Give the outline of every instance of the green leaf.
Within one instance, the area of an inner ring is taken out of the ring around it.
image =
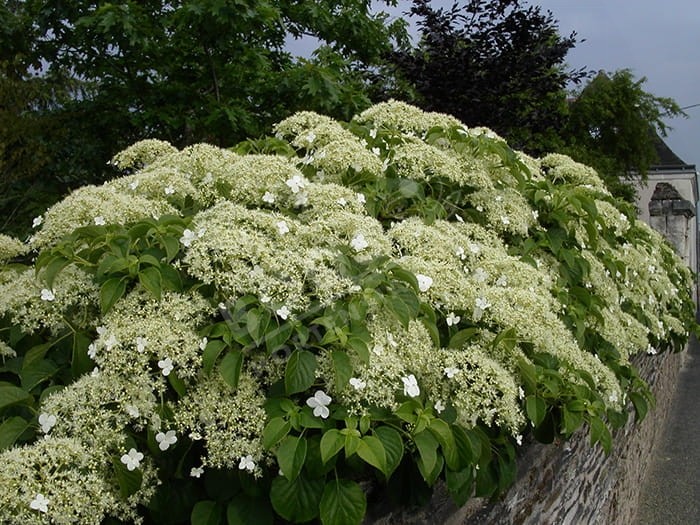
[[[319,505],[324,489],[324,479],[307,479],[302,473],[294,481],[290,481],[285,477],[280,476],[273,480],[270,491],[270,499],[273,507],[278,514],[287,521],[298,523],[309,521],[318,516],[319,510]]]
[[[335,374],[335,382],[337,390],[341,390],[347,386],[350,379],[351,379],[353,371],[352,364],[350,358],[345,351],[335,350],[330,352],[333,365],[333,370]]]
[[[46,359],[31,362],[28,366],[23,366],[20,375],[22,388],[28,392],[30,392],[39,384],[49,379],[59,371],[58,367],[52,362]]]
[[[289,421],[282,417],[273,417],[266,425],[262,433],[263,447],[268,450],[270,449],[288,434],[291,428]]]
[[[469,328],[463,329],[455,333],[451,338],[448,344],[448,348],[461,349],[477,335],[479,331],[479,329],[475,327],[471,327]]]
[[[223,523],[224,515],[224,508],[215,501],[208,500],[204,500],[196,503],[193,508],[190,519],[191,525],[219,525]]]
[[[126,290],[126,279],[116,277],[107,280],[102,285],[100,289],[100,300],[101,312],[104,316],[112,307],[124,294]]]
[[[67,258],[60,255],[58,255],[52,258],[51,258],[49,263],[47,264],[42,273],[42,277],[45,283],[50,290],[53,286],[54,280],[57,274],[65,268],[69,263],[70,265],[71,260]]]
[[[288,395],[306,390],[311,387],[315,379],[315,372],[317,365],[316,357],[311,352],[304,350],[296,350],[290,356],[285,369],[285,388]]]
[[[590,428],[590,433],[591,445],[593,445],[599,441],[601,445],[606,453],[609,453],[612,447],[612,438],[609,430],[603,421],[603,420],[597,417],[591,417],[589,422]]]
[[[450,425],[443,420],[438,418],[434,418],[428,427],[440,444],[446,464],[450,468],[454,470],[459,470],[460,460],[455,439]]]
[[[306,457],[307,447],[306,438],[287,435],[282,441],[276,453],[277,461],[280,468],[285,478],[290,481],[294,481],[300,473]]]
[[[186,395],[187,389],[185,382],[179,377],[175,371],[171,371],[167,378],[169,383],[181,399]]]
[[[418,465],[425,480],[430,484],[431,482],[425,477],[431,473],[432,473],[436,466],[438,461],[438,456],[437,451],[439,443],[429,430],[425,430],[413,436],[413,440],[419,453],[419,458]]]
[[[472,495],[474,480],[474,469],[471,465],[459,471],[455,471],[448,469],[444,472],[448,490],[454,503],[459,507],[464,506]]]
[[[543,399],[535,395],[531,395],[526,397],[526,412],[529,418],[535,427],[539,426],[545,418],[546,412],[546,404]]]
[[[348,338],[346,345],[349,349],[350,348],[355,351],[360,359],[363,363],[368,364],[370,359],[368,347],[366,342],[358,337],[352,336]]]
[[[27,430],[31,427],[31,423],[19,416],[15,416],[8,419],[1,424],[0,425],[0,451],[4,450],[13,446],[19,437]]]
[[[140,469],[136,469],[129,471],[119,458],[113,456],[112,461],[114,470],[121,494],[123,498],[127,498],[137,492],[141,486],[143,477]]]
[[[388,426],[379,426],[374,429],[373,433],[381,442],[385,451],[386,461],[386,470],[385,474],[388,480],[400,464],[404,454],[404,447],[402,438],[398,431]]]
[[[266,331],[271,318],[269,311],[262,309],[253,308],[253,309],[247,311],[245,320],[246,322],[246,329],[256,345],[260,345],[265,337]]]
[[[0,410],[6,407],[16,404],[24,403],[31,400],[32,396],[24,389],[11,385],[0,385]]]
[[[222,351],[228,346],[224,341],[217,339],[209,340],[206,345],[202,355],[203,371],[205,374],[209,374]]]
[[[171,262],[175,258],[179,252],[180,248],[180,243],[178,238],[169,236],[163,236],[161,239],[166,250],[167,262]]]
[[[644,419],[648,411],[648,405],[646,400],[643,395],[642,395],[637,392],[629,392],[629,397],[632,402],[635,409],[635,421],[639,422]]]
[[[387,477],[390,475],[387,467],[386,453],[382,441],[378,438],[374,436],[364,436],[360,439],[360,443],[356,451],[357,455],[367,463],[371,465],[383,473]]]
[[[324,488],[320,503],[320,517],[323,525],[359,525],[363,520],[366,510],[367,503],[364,492],[360,486],[354,481],[343,479],[335,479],[328,482]]]
[[[344,446],[345,442],[345,437],[338,429],[330,429],[324,433],[321,439],[320,444],[321,459],[324,464],[334,457]]]
[[[160,267],[150,266],[139,270],[138,275],[139,281],[143,287],[151,293],[157,300],[161,300],[162,286],[162,280],[159,268]]]
[[[71,372],[74,379],[90,371],[94,368],[94,363],[88,354],[88,348],[92,340],[92,339],[82,332],[75,332],[73,335],[72,353],[71,362]]]
[[[289,339],[293,331],[293,327],[291,323],[287,322],[284,322],[273,329],[268,331],[265,335],[265,342],[266,350],[268,355],[283,346]]]
[[[227,510],[227,521],[228,525],[273,525],[274,521],[274,516],[268,500],[261,497],[255,497],[244,493],[240,493],[234,497],[228,505]]]
[[[223,358],[219,366],[219,370],[226,383],[234,389],[237,388],[241,370],[243,359],[243,355],[241,351],[232,349]]]

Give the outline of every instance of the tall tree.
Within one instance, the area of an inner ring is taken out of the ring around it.
[[[11,122],[0,135],[0,189],[4,191],[11,180],[19,193],[40,179],[60,183],[53,191],[65,191],[68,187],[98,180],[106,174],[105,161],[127,144],[146,137],[166,139],[179,146],[204,141],[226,146],[267,131],[270,124],[300,109],[318,110],[342,119],[369,105],[363,71],[376,65],[395,42],[406,40],[405,24],[400,20],[388,24],[386,13],[370,11],[370,0],[329,0],[306,2],[299,0],[119,0],[111,2],[72,0],[7,0],[0,8],[0,123]],[[298,60],[287,51],[288,41],[304,36],[317,38],[320,48],[312,59]]]
[[[659,136],[666,136],[668,128],[663,119],[671,117],[685,115],[673,99],[656,96],[642,89],[647,78],[635,79],[631,71],[624,69],[611,73],[601,72],[574,95],[570,103],[568,122],[561,132],[565,144],[564,151],[573,158],[595,168],[616,195],[633,201],[635,191],[629,176],[633,175],[645,177],[648,170],[658,159],[656,145]]]
[[[417,46],[408,50],[396,50],[390,57],[400,85],[408,84],[415,96],[407,98],[425,109],[449,113],[471,126],[487,126],[507,138],[512,145],[536,153],[552,149],[557,143],[556,131],[562,128],[566,113],[566,85],[584,78],[583,70],[568,70],[565,63],[566,54],[576,43],[575,33],[563,38],[550,12],[542,13],[540,6],[525,7],[520,0],[469,0],[463,4],[455,4],[449,9],[434,9],[428,0],[414,0],[410,12],[416,18],[421,37]],[[389,91],[388,95],[401,97],[406,95]]]

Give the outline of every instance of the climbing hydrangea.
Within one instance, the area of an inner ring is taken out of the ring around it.
[[[642,418],[651,396],[632,363],[670,348],[682,348],[694,326],[690,273],[662,238],[612,198],[595,171],[557,153],[536,159],[512,149],[488,128],[468,128],[452,117],[391,101],[371,107],[346,124],[311,112],[298,113],[279,123],[266,143],[282,144],[285,155],[244,154],[201,143],[179,150],[162,140],[141,141],[115,156],[111,164],[123,174],[103,185],[80,188],[33,220],[34,236],[26,243],[0,235],[0,361],[3,365],[2,429],[0,519],[4,523],[100,523],[109,518],[130,522],[186,521],[223,503],[230,517],[256,508],[271,520],[337,522],[337,516],[354,515],[360,523],[365,507],[359,480],[374,468],[389,485],[404,475],[420,475],[429,486],[442,477],[457,500],[468,498],[475,482],[482,494],[492,495],[512,479],[494,479],[514,473],[515,450],[529,433],[543,441],[567,437],[586,423],[595,442],[611,447],[609,427],[617,426],[631,403]],[[336,513],[339,500],[353,507]]]

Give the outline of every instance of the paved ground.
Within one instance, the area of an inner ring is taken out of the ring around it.
[[[694,339],[681,373],[675,399],[668,417],[665,431],[657,448],[641,493],[637,525],[693,525],[700,524],[700,345]]]

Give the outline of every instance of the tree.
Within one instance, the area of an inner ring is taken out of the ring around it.
[[[406,38],[404,22],[387,23],[386,13],[371,13],[369,0],[302,2],[295,0],[179,0],[174,2],[121,0],[113,2],[11,0],[0,8],[0,122],[11,122],[0,136],[0,164],[3,186],[13,181],[19,194],[40,179],[54,183],[56,198],[69,188],[100,180],[110,173],[104,163],[126,145],[142,138],[162,138],[180,147],[202,141],[228,147],[245,138],[267,132],[272,123],[300,109],[316,110],[345,119],[369,105],[363,71],[379,63],[381,55]],[[316,37],[321,47],[313,58],[306,60],[296,59],[285,48],[287,41],[304,36]],[[26,94],[18,100],[15,93]],[[38,90],[25,89],[33,84]]]
[[[663,118],[684,115],[674,99],[656,96],[642,89],[647,78],[636,80],[630,70],[624,69],[611,73],[601,72],[577,93],[570,103],[567,123],[561,133],[565,142],[564,151],[576,160],[594,167],[605,180],[613,193],[628,200],[633,200],[635,191],[628,176],[637,175],[645,177],[649,167],[658,161],[656,146],[658,135],[665,136],[668,129]]]
[[[562,38],[550,12],[543,13],[539,7],[524,7],[519,0],[469,0],[463,5],[455,4],[448,10],[431,8],[429,0],[413,0],[411,15],[419,17],[418,24],[421,36],[418,46],[411,49],[394,51],[389,58],[400,83],[406,82],[414,93],[413,97],[391,92],[387,95],[409,99],[424,109],[452,114],[469,126],[487,126],[508,139],[515,147],[537,154],[552,149],[557,143],[556,132],[564,126],[566,111],[566,85],[571,82],[577,82],[586,75],[582,70],[567,70],[564,62],[567,52],[576,44],[575,33]]]

